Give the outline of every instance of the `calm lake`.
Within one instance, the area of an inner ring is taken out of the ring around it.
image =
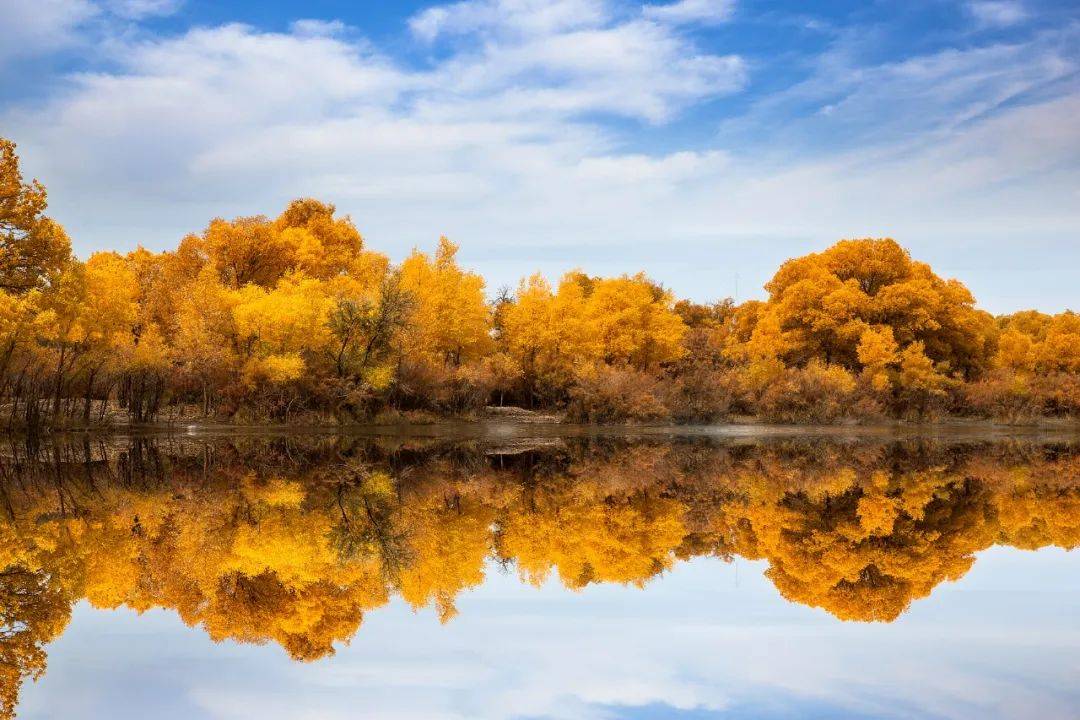
[[[627,718],[1076,718],[1080,713],[1080,557],[1080,445],[1077,437],[694,431],[588,432],[521,427],[370,435],[176,435],[62,438],[41,444],[0,442],[0,718]]]

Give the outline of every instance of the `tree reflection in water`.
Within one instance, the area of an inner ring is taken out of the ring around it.
[[[320,659],[357,633],[365,612],[383,606],[395,593],[416,608],[432,606],[444,622],[454,617],[457,594],[482,582],[490,559],[514,568],[524,581],[540,585],[553,574],[572,591],[594,582],[643,585],[681,560],[705,555],[767,560],[770,580],[789,601],[825,609],[840,620],[892,621],[941,582],[959,578],[971,567],[976,552],[997,544],[1029,549],[1052,545],[1073,549],[1080,540],[1080,445],[1027,443],[654,441],[576,439],[500,448],[479,443],[314,438],[93,441],[3,448],[0,463],[0,717],[12,717],[21,683],[46,669],[44,645],[64,631],[74,602],[84,599],[96,608],[169,608],[217,641],[276,642],[298,661]]]

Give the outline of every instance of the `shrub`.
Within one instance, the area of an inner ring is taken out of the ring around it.
[[[464,413],[481,409],[488,403],[496,381],[489,369],[480,364],[469,364],[456,367],[433,364],[425,361],[413,362],[401,362],[397,377],[397,383],[392,400],[394,406],[401,410],[425,410],[435,412]]]
[[[567,410],[568,418],[574,421],[600,423],[608,422],[657,421],[668,419],[670,415],[660,398],[662,390],[658,379],[652,375],[625,367],[602,366],[595,368],[590,368],[578,376],[570,391],[570,398]]]
[[[832,423],[852,416],[858,397],[856,380],[853,375],[842,367],[813,361],[804,368],[789,368],[780,373],[776,380],[764,389],[757,403],[757,414],[763,418],[774,422],[795,423],[815,422],[820,423]]]
[[[1062,417],[1070,417],[1080,419],[1080,374],[1072,373],[1055,373],[1041,376],[1035,382],[1036,391],[1043,400],[1045,412],[1050,415]]]
[[[704,367],[693,367],[676,375],[670,376],[662,383],[662,398],[673,419],[680,422],[713,422],[725,419],[738,410],[743,403],[743,389],[736,372],[730,369],[715,369]]]
[[[1034,386],[1029,378],[1010,370],[1002,369],[992,373],[980,381],[962,385],[958,393],[957,402],[959,411],[981,417],[997,419],[1015,423],[1033,419],[1042,416],[1045,411],[1045,398],[1038,387]]]

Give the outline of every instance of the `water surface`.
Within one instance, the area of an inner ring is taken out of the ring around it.
[[[0,612],[0,682],[6,709],[21,718],[680,718],[1075,717],[1080,703],[1080,564],[1071,549],[1080,541],[1080,445],[1062,438],[735,437],[713,434],[568,437],[517,432],[511,437],[413,437],[261,436],[70,439],[32,447],[12,442],[0,451]]]

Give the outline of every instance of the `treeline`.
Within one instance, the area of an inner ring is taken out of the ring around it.
[[[433,255],[416,251],[398,265],[368,248],[349,218],[337,216],[333,206],[309,198],[292,202],[280,216],[213,220],[203,232],[185,237],[173,252],[97,252],[83,262],[73,257],[65,230],[46,216],[46,192],[38,182],[23,183],[13,142],[0,140],[0,423],[31,427],[202,417],[235,422],[359,422],[380,419],[474,414],[489,405],[512,405],[563,413],[573,420],[592,422],[655,421],[704,422],[749,415],[776,422],[824,422],[965,415],[1011,419],[1080,416],[1080,315],[1027,311],[997,318],[977,308],[970,292],[957,280],[944,280],[890,239],[842,241],[826,251],[787,261],[766,286],[768,300],[701,304],[679,299],[643,274],[601,278],[570,271],[555,284],[536,274],[490,301],[482,277],[458,266],[455,245],[443,238]]]
[[[849,620],[890,622],[943,582],[964,576],[978,553],[992,546],[1075,548],[1080,541],[1080,456],[1070,444],[800,443],[739,444],[568,441],[565,445],[501,452],[498,448],[441,444],[396,446],[335,437],[200,443],[183,439],[93,444],[84,435],[82,444],[0,448],[0,718],[11,718],[23,680],[44,674],[47,644],[63,633],[75,603],[84,600],[96,608],[169,609],[216,641],[280,644],[296,660],[320,659],[357,634],[364,616],[398,597],[416,609],[432,608],[444,622],[454,618],[456,597],[483,582],[491,566],[511,567],[521,580],[539,586],[552,577],[571,590],[608,582],[640,586],[687,559],[705,556],[768,561],[767,576],[785,598]]]

